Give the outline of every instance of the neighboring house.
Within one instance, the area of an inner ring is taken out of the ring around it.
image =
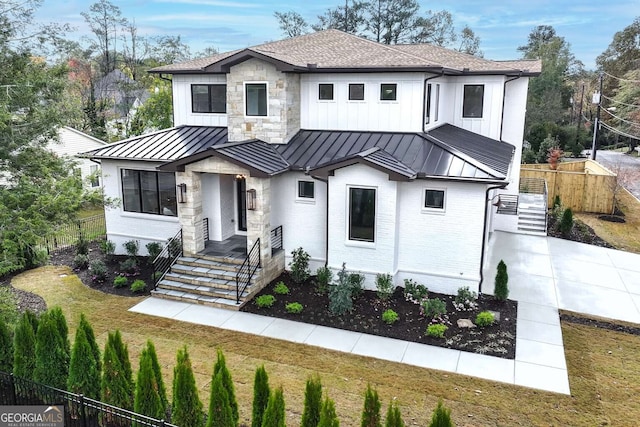
[[[376,273],[391,273],[396,284],[412,277],[433,290],[454,293],[460,285],[477,289],[481,276],[481,260],[488,233],[494,229],[517,231],[516,215],[499,215],[495,210],[506,209],[496,191],[517,196],[528,82],[541,71],[540,61],[492,61],[429,45],[383,45],[335,30],[328,30],[150,70],[172,78],[175,127],[123,141],[85,154],[102,163],[106,196],[122,199],[122,206],[106,210],[108,238],[116,242],[120,252],[125,240],[164,241],[182,229],[185,255],[201,254],[209,241],[220,242],[235,236],[246,236],[247,249],[259,240],[263,283],[275,277],[289,261],[291,250],[301,247],[310,254],[312,270],[324,264],[337,270],[345,263],[348,270],[365,273],[367,286],[373,287]],[[284,251],[272,252],[272,238],[281,225]]]
[[[87,189],[102,188],[101,175],[98,163],[85,158],[79,158],[77,155],[88,150],[93,150],[101,148],[108,144],[101,140],[70,127],[65,126],[58,130],[58,141],[50,141],[47,146],[48,149],[61,157],[66,157],[76,162],[76,170],[82,178],[83,184]]]

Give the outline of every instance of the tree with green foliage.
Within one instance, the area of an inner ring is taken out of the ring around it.
[[[386,416],[385,427],[405,427],[405,424],[402,418],[400,410],[396,402],[392,400],[389,405]]]
[[[162,406],[165,412],[168,406],[168,400],[166,394],[166,390],[162,376],[161,368],[159,363],[156,350],[154,345],[152,341],[148,340],[146,344],[146,348],[142,350],[144,354],[146,352],[151,361],[151,365],[155,376],[155,380],[157,385],[157,391],[160,398]]]
[[[99,357],[97,359],[86,333],[85,329],[78,328],[76,332],[74,343],[72,350],[69,369],[69,374],[67,382],[67,390],[97,400],[100,398],[100,371],[98,367]]]
[[[13,339],[9,328],[4,319],[0,318],[0,371],[5,372],[13,372]]]
[[[509,293],[508,286],[508,279],[507,266],[502,259],[497,266],[497,273],[495,279],[494,286],[494,295],[497,300],[501,301],[505,301],[508,297]]]
[[[137,109],[130,126],[131,135],[141,135],[147,132],[169,128],[173,126],[173,112],[172,93],[171,86],[162,80],[158,79],[154,82],[154,91],[144,104]]]
[[[159,419],[164,419],[166,414],[166,408],[159,393],[160,386],[158,385],[156,374],[154,370],[152,357],[148,346],[141,353],[139,364],[140,363],[135,387],[134,406],[134,412],[154,418]]]
[[[38,320],[33,312],[26,310],[19,320],[14,331],[14,343],[13,348],[14,352],[13,359],[13,372],[16,377],[29,379],[33,379],[33,375],[35,368],[35,364],[36,334],[38,326]]]
[[[280,386],[271,393],[263,418],[262,427],[285,427],[286,425],[285,404],[282,387]]]
[[[103,371],[101,383],[101,400],[106,403],[126,409],[133,410],[134,386],[130,361],[129,359],[127,346],[123,343],[119,329],[114,334],[109,332],[103,355]]]
[[[235,390],[231,375],[226,365],[226,361],[223,353],[221,349],[217,349],[217,360],[214,366],[214,370],[213,375],[215,376],[219,373],[221,374],[222,384],[227,392],[230,408],[231,406],[232,415],[235,425],[237,425],[239,418],[238,406],[235,394]]]
[[[71,348],[69,339],[68,334],[68,326],[66,318],[62,310],[59,306],[55,306],[48,310],[49,315],[53,318],[56,324],[61,338],[63,343],[65,352],[70,356],[71,352]]]
[[[622,77],[629,72],[638,69],[638,58],[640,58],[640,17],[636,17],[633,22],[622,30],[615,33],[612,41],[604,52],[595,59],[599,69],[617,77]],[[611,94],[616,92],[617,85],[624,82],[608,78],[602,92]]]
[[[268,375],[263,365],[256,369],[254,381],[253,394],[252,417],[252,427],[261,427],[264,413],[268,403],[270,393],[270,389],[268,379]],[[304,419],[304,413],[303,415],[303,421]]]
[[[78,330],[83,330],[87,339],[87,341],[92,350],[93,357],[96,362],[96,367],[98,372],[101,373],[102,369],[102,357],[100,349],[97,343],[95,338],[95,334],[91,325],[88,321],[84,313],[81,313],[80,320],[78,326]]]
[[[228,393],[224,383],[223,375],[222,371],[218,371],[218,373],[214,374],[212,381],[210,398],[209,413],[206,427],[233,427],[237,426],[237,422],[234,419]]]
[[[199,398],[198,391],[195,380],[191,363],[186,346],[177,351],[177,362],[174,368],[171,420],[173,424],[186,427],[200,427],[203,423],[203,405]]]
[[[450,413],[450,409],[446,408],[440,399],[437,406],[432,415],[432,418],[429,427],[452,427],[454,426],[451,419]]]
[[[335,405],[332,399],[331,400],[327,395],[322,403],[319,419],[317,427],[339,427],[340,424],[335,410]]]
[[[558,226],[559,230],[564,237],[569,236],[573,228],[574,223],[573,214],[571,208],[566,208],[564,211]]]
[[[59,317],[53,310],[49,310],[42,315],[39,321],[38,329],[36,335],[35,358],[35,368],[33,374],[34,381],[56,388],[64,390],[66,388],[69,371],[69,362],[70,356],[67,349],[67,344],[61,334],[61,326],[59,322]]]
[[[320,376],[316,374],[307,379],[306,383],[304,399],[304,408],[302,416],[301,427],[315,427],[318,425],[320,418],[320,414],[322,406],[322,386]]]
[[[369,383],[366,390],[361,422],[361,427],[381,427],[381,413],[380,415],[381,405],[377,391],[378,390],[373,389]]]

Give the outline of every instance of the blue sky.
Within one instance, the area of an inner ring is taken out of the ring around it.
[[[452,13],[457,29],[469,25],[481,39],[481,48],[489,59],[515,59],[520,57],[517,47],[525,44],[532,28],[538,25],[550,25],[571,44],[572,52],[589,69],[595,69],[595,58],[606,49],[616,32],[631,24],[634,18],[640,16],[640,0],[616,0],[609,2],[562,0],[454,0],[438,3],[419,0],[422,12],[431,9],[435,11],[445,9]],[[273,15],[274,11],[297,11],[310,22],[315,22],[318,15],[342,2],[341,0],[274,1],[242,0],[111,0],[129,20],[135,20],[141,35],[180,35],[194,54],[210,45],[222,52],[282,38],[282,34]],[[88,11],[91,0],[45,0],[36,17],[38,21],[70,22],[77,30],[69,37],[79,38],[89,32],[79,12]]]

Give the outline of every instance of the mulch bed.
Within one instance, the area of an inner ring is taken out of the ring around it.
[[[510,359],[515,359],[516,324],[517,302],[510,300],[503,302],[497,301],[490,295],[482,295],[479,299],[479,308],[472,311],[456,311],[453,305],[454,296],[429,292],[428,298],[439,298],[447,304],[448,328],[444,338],[435,338],[427,336],[425,332],[431,321],[420,314],[420,306],[404,299],[403,288],[398,287],[389,301],[384,302],[379,299],[375,291],[366,291],[354,300],[353,312],[343,316],[332,316],[328,311],[329,297],[317,292],[312,278],[299,286],[291,278],[289,274],[285,272],[256,296],[270,294],[276,296],[276,301],[271,308],[259,308],[255,303],[255,299],[244,306],[242,311],[318,325],[364,333],[459,350],[478,353]],[[486,310],[500,312],[500,320],[487,328],[461,328],[457,326],[458,319],[468,319],[474,322],[478,312]],[[399,319],[395,324],[387,325],[381,319],[382,313],[389,308],[398,313]],[[286,312],[285,305],[292,302],[297,302],[303,305],[303,311],[297,315]],[[290,290],[289,295],[278,295],[273,292],[274,285],[282,280]]]
[[[596,235],[595,231],[590,227],[581,221],[574,218],[574,225],[571,231],[568,235],[564,235],[559,231],[557,222],[558,222],[554,216],[549,214],[548,216],[547,231],[548,236],[559,238],[606,248],[614,248],[614,247]]]

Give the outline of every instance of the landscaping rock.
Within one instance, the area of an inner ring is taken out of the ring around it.
[[[469,319],[458,319],[457,322],[457,326],[461,328],[476,328],[476,325]]]

